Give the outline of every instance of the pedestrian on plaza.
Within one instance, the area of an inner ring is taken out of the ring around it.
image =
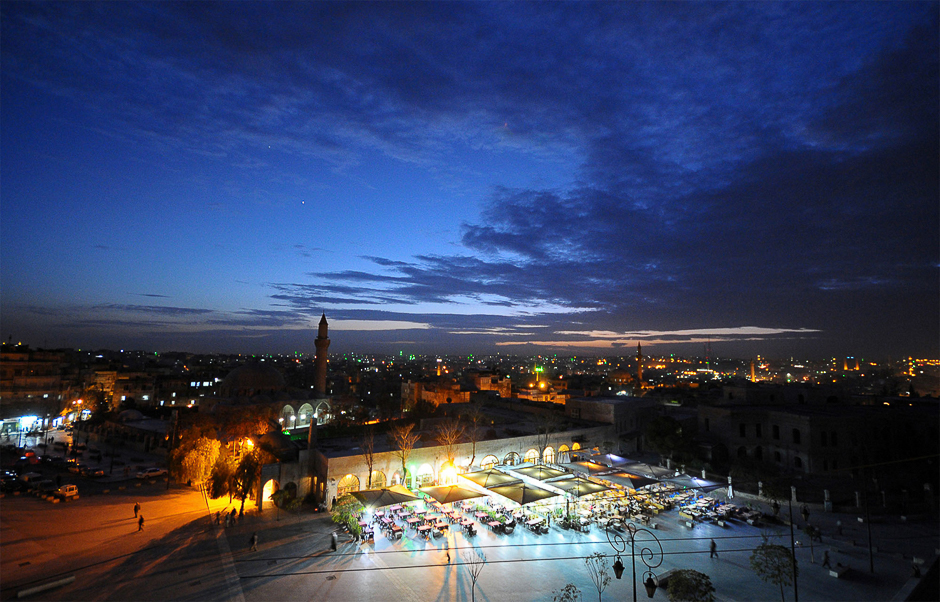
[[[829,555],[829,551],[827,550],[823,552],[825,553],[823,558],[822,567],[831,569],[831,567]]]
[[[449,550],[447,550],[446,553],[446,560],[447,564],[450,564],[451,560],[449,552]]]
[[[254,532],[251,537],[250,540],[250,551],[257,551],[258,536],[256,532]]]
[[[803,504],[801,510],[801,512],[804,522],[808,522],[808,519],[810,514],[808,508],[805,504]]]
[[[331,550],[336,552],[337,548],[337,535],[335,531],[333,531],[331,535]]]
[[[779,516],[780,506],[777,500],[774,500],[772,506],[773,514],[775,518]]]
[[[230,516],[227,512],[225,515],[225,527],[226,529],[230,527],[231,521]]]
[[[133,508],[134,510],[134,517],[137,518],[140,511],[140,506],[139,502],[135,502],[135,504]]]
[[[811,536],[811,540],[816,541],[820,543],[822,543],[821,534],[821,529],[817,527],[813,527],[812,530]]]
[[[221,523],[221,511],[217,511],[215,523],[216,525],[220,525]]]
[[[718,558],[716,542],[712,539],[710,542],[710,558]]]
[[[138,519],[138,532],[143,530],[144,520],[144,518],[141,513]]]
[[[232,526],[235,526],[236,523],[237,511],[234,507],[230,514],[230,521]]]

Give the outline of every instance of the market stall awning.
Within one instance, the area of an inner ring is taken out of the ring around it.
[[[580,461],[565,464],[561,464],[562,467],[577,473],[592,475],[611,470],[610,467],[592,462],[586,461]]]
[[[634,463],[626,458],[613,454],[607,453],[609,454],[601,454],[593,455],[589,458],[591,462],[604,465],[608,467],[619,467],[624,465]]]
[[[492,486],[502,485],[513,482],[519,479],[494,468],[458,475],[482,487],[488,488]]]
[[[679,488],[684,488],[697,489],[706,492],[721,488],[727,486],[726,484],[718,483],[686,475],[681,475],[663,479],[662,483],[673,485]]]
[[[549,483],[552,486],[579,497],[611,489],[605,485],[590,480],[578,475],[572,475],[566,478],[553,481]]]
[[[450,503],[484,496],[487,494],[458,485],[450,485],[448,486],[432,486],[419,488],[419,489],[441,503]]]
[[[515,483],[491,487],[488,487],[489,491],[496,493],[513,501],[521,505],[525,505],[537,501],[557,496],[558,494],[548,490],[530,485],[520,481]]]
[[[569,474],[564,471],[545,466],[528,466],[523,468],[514,468],[508,469],[513,472],[518,473],[537,480],[542,481],[563,476]]]
[[[400,485],[392,485],[391,487],[378,489],[351,492],[351,495],[361,502],[365,506],[371,508],[375,508],[404,503],[418,499],[418,497],[412,493],[406,488]]]
[[[604,479],[616,484],[636,490],[646,486],[659,482],[658,480],[622,471],[615,471],[598,475],[599,478]]]
[[[678,471],[674,469],[668,469],[664,467],[651,465],[647,463],[635,462],[616,467],[623,471],[638,475],[661,480],[675,475]]]

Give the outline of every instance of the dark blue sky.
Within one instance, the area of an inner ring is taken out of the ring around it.
[[[316,319],[327,312],[335,351],[617,353],[640,342],[653,353],[697,353],[708,339],[716,355],[940,356],[940,147],[937,2],[555,3],[27,3],[0,3],[0,192],[0,294],[3,336],[35,345],[253,352],[312,351]]]

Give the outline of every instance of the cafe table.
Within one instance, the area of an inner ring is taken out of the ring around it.
[[[409,526],[409,527],[413,527],[418,524],[422,522],[421,519],[414,517],[407,519],[406,522]]]
[[[417,530],[419,534],[427,538],[430,534],[430,532],[432,528],[430,525],[423,525],[417,528]]]

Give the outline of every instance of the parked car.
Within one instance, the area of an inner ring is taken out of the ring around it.
[[[136,477],[139,479],[147,479],[167,475],[167,470],[162,468],[152,467],[141,471],[137,473]]]
[[[64,501],[65,500],[74,497],[78,498],[78,490],[77,486],[72,484],[68,484],[60,487],[55,491],[53,495],[58,498]]]
[[[69,472],[79,474],[86,468],[86,466],[77,462],[69,464],[68,469]]]
[[[12,479],[4,478],[0,483],[0,489],[5,493],[24,492],[29,490],[29,484],[17,479]]]
[[[103,469],[90,467],[83,467],[81,470],[81,475],[87,477],[95,478],[99,477],[103,477],[105,473],[104,473]]]
[[[50,480],[43,480],[36,483],[32,489],[37,495],[43,496],[50,495],[56,491],[57,487],[54,481]]]

